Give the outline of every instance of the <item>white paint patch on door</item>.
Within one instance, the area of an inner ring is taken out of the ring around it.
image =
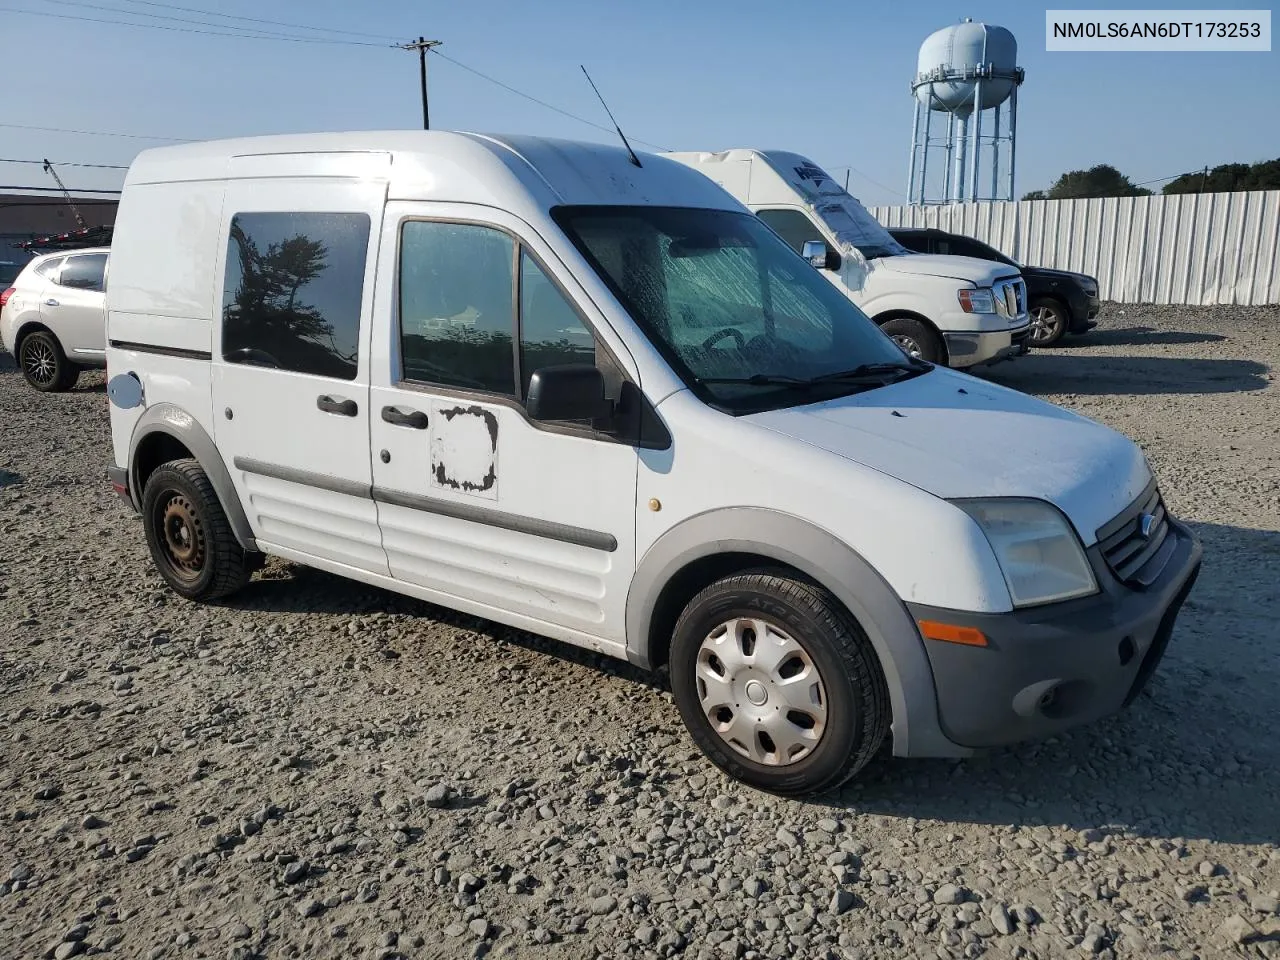
[[[452,490],[492,500],[498,497],[497,453],[498,437],[498,419],[492,411],[475,404],[438,402],[433,405],[430,427],[430,451],[431,485],[437,489]]]

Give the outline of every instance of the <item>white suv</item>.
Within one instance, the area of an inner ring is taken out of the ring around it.
[[[103,247],[80,250],[46,254],[33,259],[0,296],[0,343],[13,354],[27,382],[41,393],[71,389],[83,367],[105,367],[105,316],[104,293],[109,251]]]
[[[268,553],[650,667],[669,666],[673,696],[692,737],[721,768],[751,784],[786,795],[830,789],[854,774],[888,738],[899,756],[952,756],[1058,731],[1118,710],[1137,695],[1160,659],[1200,564],[1200,544],[1164,507],[1143,453],[1120,433],[1039,400],[911,357],[776,233],[707,177],[667,159],[566,141],[422,131],[285,136],[166,148],[140,153],[126,179],[113,238],[107,321],[113,488],[138,512],[157,569],[178,595],[202,602],[234,593]],[[591,699],[589,687],[560,695]]]

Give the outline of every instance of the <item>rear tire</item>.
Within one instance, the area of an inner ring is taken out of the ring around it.
[[[881,329],[894,340],[903,351],[909,355],[936,364],[945,364],[944,349],[940,338],[935,331],[925,323],[916,319],[903,317],[890,320],[881,325]]]
[[[197,460],[183,459],[162,464],[147,478],[142,497],[142,517],[148,545],[158,571],[175,592],[189,600],[210,601],[237,591],[249,581],[252,570],[250,555],[239,545],[211,483]]]
[[[38,330],[27,335],[18,346],[17,358],[24,377],[31,387],[40,392],[65,392],[75,385],[79,375],[79,368],[69,361],[56,337],[50,331]]]
[[[670,653],[671,687],[682,718],[694,742],[728,775],[758,789],[787,797],[832,791],[855,775],[874,755],[888,735],[890,712],[887,685],[874,650],[861,627],[825,589],[763,570],[727,577],[705,588],[689,603],[675,626]]]
[[[1065,307],[1058,301],[1043,297],[1032,304],[1029,312],[1031,316],[1030,347],[1042,348],[1053,346],[1065,336],[1069,323],[1069,318]]]

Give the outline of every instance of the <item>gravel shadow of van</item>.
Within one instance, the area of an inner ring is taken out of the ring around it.
[[[1263,363],[1242,359],[1207,359],[1168,357],[1110,356],[1070,352],[1048,353],[1033,352],[1010,363],[999,365],[981,373],[982,378],[1033,395],[1206,395],[1263,390],[1269,385],[1269,368]]]
[[[1100,327],[1078,336],[1066,338],[1056,345],[1058,349],[1073,349],[1085,347],[1113,346],[1174,345],[1212,343],[1224,341],[1229,338],[1220,334],[1170,330],[1161,330],[1152,326],[1126,326],[1122,327]]]

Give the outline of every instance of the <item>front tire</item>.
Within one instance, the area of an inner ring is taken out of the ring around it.
[[[705,588],[690,602],[676,624],[670,655],[671,685],[678,708],[691,737],[710,759],[729,775],[759,789],[784,796],[799,796],[833,790],[855,775],[873,756],[887,736],[890,715],[887,686],[874,650],[859,624],[823,588],[785,576],[758,571],[727,577]]]
[[[65,392],[75,385],[79,375],[79,368],[68,359],[56,337],[47,330],[39,330],[25,336],[18,348],[18,361],[24,377],[31,387],[40,392]]]
[[[249,581],[253,569],[249,555],[237,542],[211,483],[197,460],[183,459],[162,464],[147,478],[142,497],[142,515],[147,542],[158,571],[175,592],[189,600],[208,601],[233,593]]]
[[[934,364],[945,364],[944,347],[939,336],[927,323],[911,318],[903,317],[890,320],[882,325],[882,330],[893,339],[908,356],[922,359]]]
[[[1066,334],[1069,320],[1065,307],[1057,301],[1045,298],[1034,302],[1030,309],[1031,322],[1030,345],[1039,348],[1050,347],[1059,342]]]

